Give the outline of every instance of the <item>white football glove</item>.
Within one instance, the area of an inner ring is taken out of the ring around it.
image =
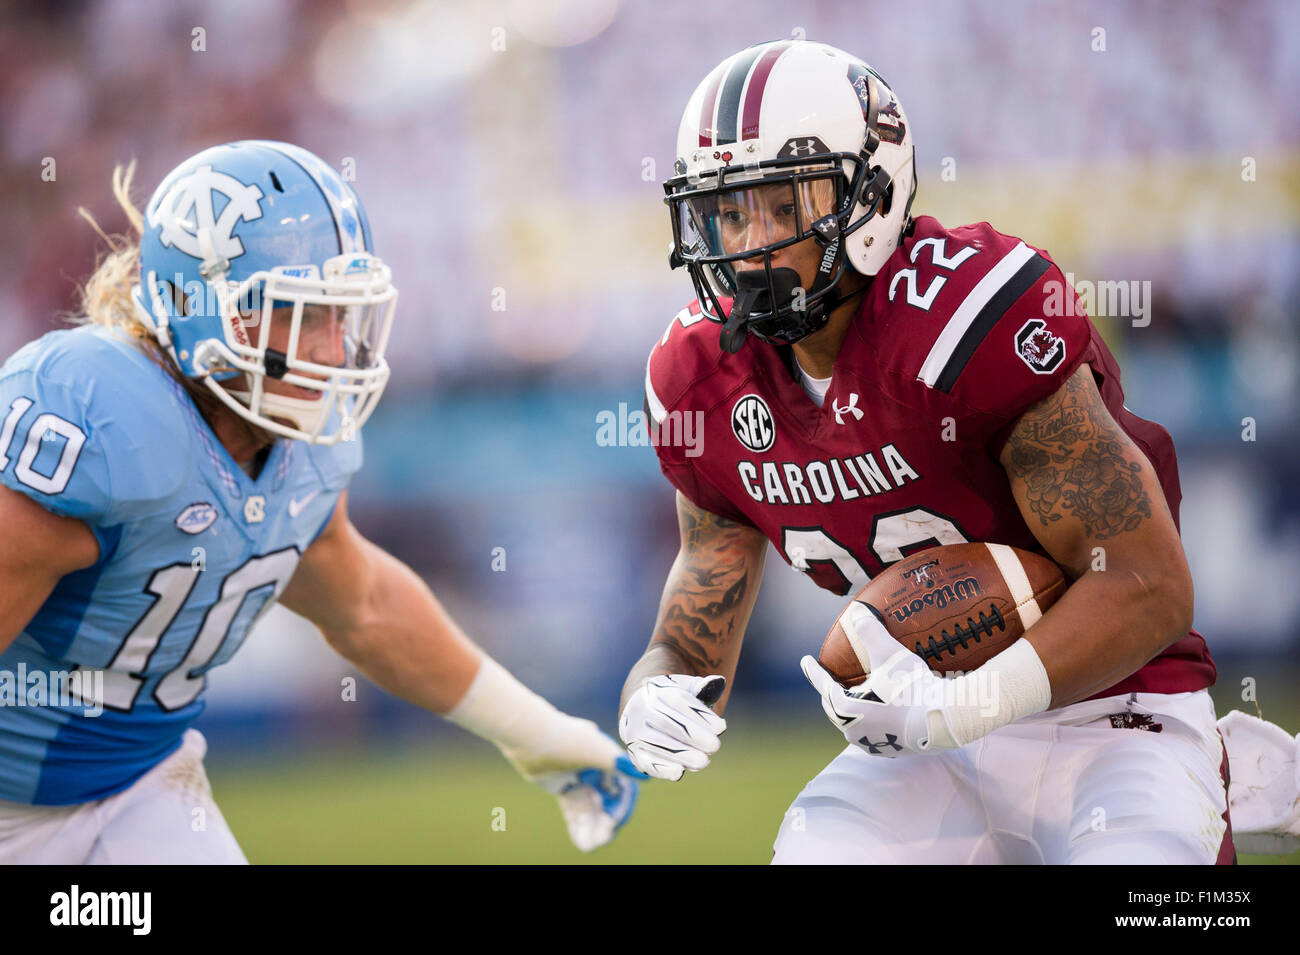
[[[874,609],[856,600],[841,614],[840,623],[857,647],[865,649],[870,667],[867,679],[852,690],[845,690],[809,655],[800,662],[806,676],[821,696],[826,715],[848,740],[872,755],[895,756],[905,753],[937,753],[965,745],[1021,718],[1047,710],[1053,693],[1045,667],[1031,642],[1020,638],[978,668],[964,675],[944,678],[932,672],[920,657],[898,643],[889,633]]]
[[[846,629],[853,627],[859,645],[866,648],[870,664],[869,678],[851,690],[844,689],[813,657],[805,655],[800,661],[804,674],[820,695],[826,716],[848,741],[872,755],[894,757],[910,753],[927,754],[957,747],[946,720],[944,679],[933,673],[919,656],[897,643],[867,605],[855,601],[842,613],[841,624]]]
[[[599,730],[595,723],[563,714],[546,745],[527,751],[514,750],[498,744],[502,752],[522,776],[557,797],[572,842],[580,851],[589,852],[610,842],[635,809],[639,788],[637,780],[648,778],[637,770],[617,742]]]
[[[524,686],[491,658],[483,657],[478,672],[460,701],[445,715],[448,720],[493,742],[522,776],[557,796],[572,842],[582,851],[590,851],[609,842],[632,814],[638,794],[637,779],[647,778],[633,766],[621,747],[592,721],[565,714]]]
[[[1218,721],[1229,761],[1229,803],[1234,843],[1240,852],[1271,854],[1288,854],[1300,848],[1300,735],[1293,736],[1279,726],[1238,710],[1232,710]]]
[[[708,766],[710,756],[720,749],[719,736],[726,730],[726,721],[709,708],[723,693],[727,681],[720,675],[700,676],[665,674],[647,679],[628,700],[619,723],[620,735],[635,766],[651,776],[671,781],[680,780],[685,770],[698,771]]]

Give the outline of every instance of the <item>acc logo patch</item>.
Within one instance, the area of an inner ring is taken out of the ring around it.
[[[731,418],[733,430],[737,438],[744,447],[755,453],[767,452],[775,443],[775,428],[770,409],[763,398],[754,393],[741,397],[733,407]]]
[[[1035,374],[1049,374],[1061,365],[1065,358],[1066,350],[1064,339],[1048,331],[1045,322],[1040,319],[1031,319],[1020,328],[1015,337],[1016,353]]]
[[[238,221],[254,221],[262,216],[259,202],[264,193],[256,185],[246,184],[225,173],[214,171],[210,165],[204,165],[175,182],[154,208],[148,211],[148,225],[160,229],[159,239],[165,247],[174,247],[198,260],[206,258],[200,247],[198,236],[202,230],[208,230],[216,255],[229,260],[243,254],[244,246],[232,233]],[[218,216],[215,193],[220,193],[227,200]]]
[[[175,524],[183,532],[193,535],[199,534],[214,524],[218,517],[218,510],[208,502],[198,502],[188,506],[176,517]]]

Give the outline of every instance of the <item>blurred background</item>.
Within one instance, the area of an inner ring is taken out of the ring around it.
[[[108,188],[114,163],[139,160],[137,201],[177,162],[213,143],[254,137],[295,141],[351,173],[400,290],[389,391],[365,431],[366,465],[351,490],[352,517],[365,533],[417,569],[474,639],[534,688],[613,733],[620,685],[646,643],[677,540],[672,493],[648,447],[599,445],[597,415],[640,410],[646,354],[692,293],[687,275],[666,268],[669,225],[661,184],[671,171],[678,120],[691,90],[718,61],[750,43],[791,36],[827,42],[866,58],[890,81],[913,122],[920,186],[914,209],[950,225],[983,220],[1049,251],[1075,282],[1136,282],[1144,315],[1117,315],[1099,295],[1093,317],[1122,366],[1128,407],[1173,433],[1183,482],[1182,533],[1197,585],[1196,622],[1220,665],[1219,711],[1240,706],[1300,731],[1300,585],[1296,326],[1300,255],[1300,14],[1288,0],[1071,4],[1022,0],[704,4],[679,0],[329,0],[9,1],[0,31],[0,202],[0,356],[61,323],[100,247],[75,209],[85,205],[110,232],[126,229]],[[217,797],[253,861],[577,861],[548,798],[520,783],[489,748],[360,680],[354,701],[342,689],[353,673],[303,620],[276,609],[211,681],[203,728]],[[772,555],[738,676],[726,746],[708,772],[678,785],[648,787],[641,819],[597,861],[766,861],[784,807],[839,747],[796,663],[818,645],[841,605]],[[490,828],[492,809],[509,809],[506,833]]]

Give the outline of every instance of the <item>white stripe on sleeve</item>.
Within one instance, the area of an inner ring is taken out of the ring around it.
[[[1021,241],[990,269],[970,292],[950,318],[925,359],[917,378],[928,386],[933,387],[971,324],[997,292],[1018,273],[1021,268],[1038,253]]]

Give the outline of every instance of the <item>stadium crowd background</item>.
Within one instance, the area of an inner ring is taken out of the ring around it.
[[[1049,251],[1079,281],[1150,283],[1149,320],[1098,314],[1095,319],[1121,364],[1130,409],[1169,428],[1177,445],[1183,485],[1182,529],[1197,585],[1196,624],[1233,683],[1300,651],[1300,504],[1297,500],[1297,265],[1300,261],[1299,22],[1288,0],[1180,3],[878,2],[712,4],[607,0],[524,2],[234,0],[226,2],[9,2],[0,35],[0,316],[0,356],[59,324],[96,256],[96,237],[75,212],[83,204],[111,231],[126,227],[108,191],[113,164],[137,157],[139,202],[177,161],[208,145],[246,137],[293,140],[340,166],[350,161],[382,255],[402,293],[391,347],[392,385],[364,434],[367,462],[350,495],[356,523],[423,574],[469,633],[534,688],[612,729],[621,680],[646,643],[677,536],[672,494],[648,447],[598,445],[597,414],[640,409],[647,351],[692,293],[687,277],[666,268],[669,227],[660,184],[670,171],[679,115],[694,85],[724,56],[749,43],[791,35],[829,42],[865,57],[892,83],[913,122],[921,187],[914,210],[953,224],[984,219]],[[295,617],[275,610],[229,666],[214,673],[204,728],[224,745],[296,734],[382,738],[397,724],[417,733],[435,722],[372,691],[340,706],[339,682],[352,671]],[[773,553],[739,673],[738,705],[787,693],[791,713],[817,720],[820,709],[797,669],[798,656],[816,648],[842,601],[813,589]]]

